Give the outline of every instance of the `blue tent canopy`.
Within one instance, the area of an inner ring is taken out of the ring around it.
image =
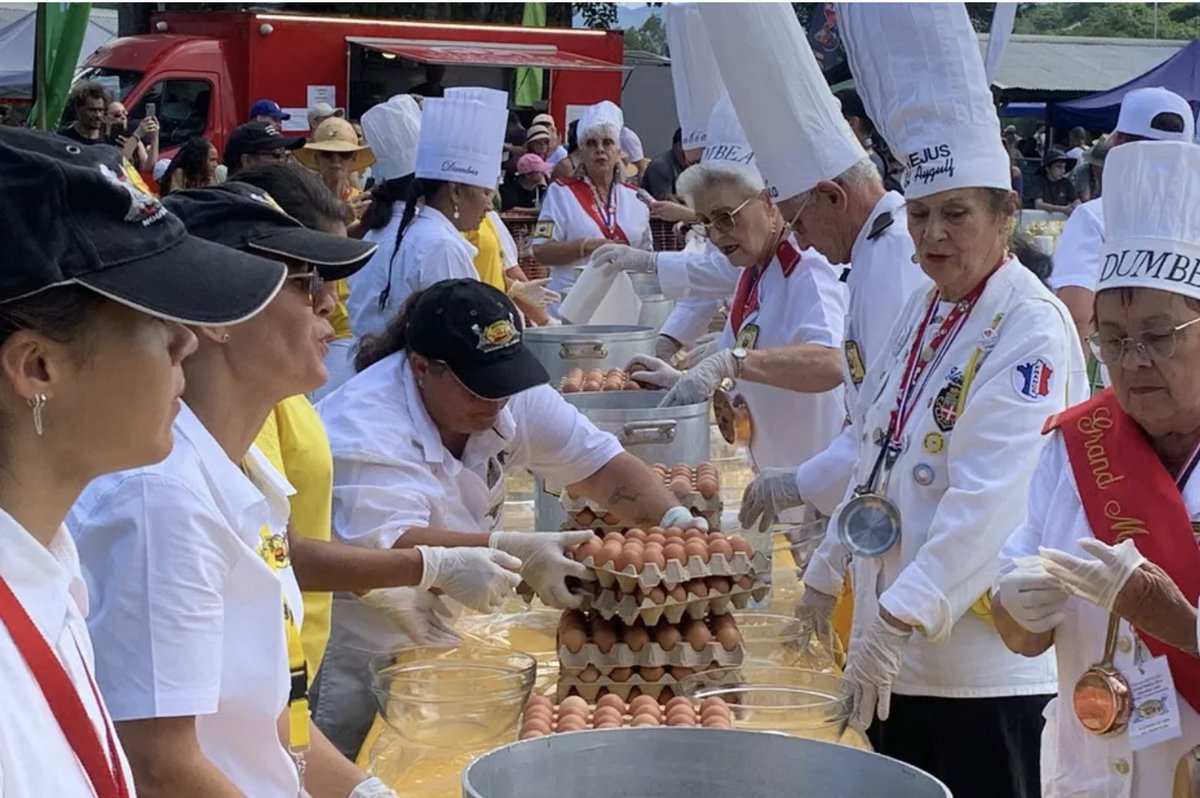
[[[1053,127],[1060,128],[1079,126],[1094,130],[1112,130],[1116,124],[1122,99],[1129,90],[1146,87],[1163,87],[1175,92],[1189,101],[1194,112],[1200,108],[1200,39],[1196,39],[1165,61],[1144,74],[1112,89],[1073,100],[1051,105],[1050,120]]]

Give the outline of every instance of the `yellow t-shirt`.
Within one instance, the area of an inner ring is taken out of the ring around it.
[[[297,491],[291,498],[290,528],[302,537],[329,542],[331,535],[332,486],[333,463],[329,440],[318,414],[306,396],[298,395],[284,400],[275,407],[254,443]],[[301,635],[304,654],[308,665],[310,682],[318,671],[330,634],[331,593],[304,591],[304,619]]]
[[[490,216],[486,216],[477,231],[463,232],[464,237],[479,251],[474,260],[474,265],[481,281],[503,292],[507,290],[504,274],[503,260],[499,236],[494,227]]]
[[[335,294],[335,306],[329,315],[328,319],[334,330],[334,339],[344,339],[352,337],[352,331],[346,303],[350,292],[347,280],[338,280],[333,283]],[[363,192],[351,186],[348,191],[341,197],[342,201],[349,201]]]

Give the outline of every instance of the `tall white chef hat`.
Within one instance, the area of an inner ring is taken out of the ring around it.
[[[828,87],[790,3],[702,3],[699,8],[725,86],[752,145],[763,176],[775,197],[786,199],[812,189],[817,183],[837,177],[867,155],[844,119],[839,106]]]
[[[407,94],[399,94],[382,103],[377,104],[362,114],[361,123],[365,140],[377,157],[372,171],[375,177],[381,181],[402,177],[414,173],[421,120],[421,109],[414,98]]]
[[[504,91],[482,87],[452,87],[444,89],[444,98],[473,100],[481,102],[488,106],[508,110],[508,93]]]
[[[838,3],[837,12],[838,25],[858,91],[871,118],[905,169],[904,185],[906,197],[917,198],[952,189],[971,187],[1011,189],[1010,159],[1001,141],[1001,132],[975,33],[962,3]]]
[[[670,67],[677,113],[682,137],[681,146],[685,149],[697,149],[705,146],[708,120],[714,105],[726,93],[697,4],[688,2],[671,2],[665,6],[666,33],[671,59]]]
[[[504,109],[475,100],[456,98],[430,98],[425,100],[417,150],[416,177],[462,183],[492,189],[496,188],[499,180],[508,114]]]
[[[1200,148],[1191,142],[1171,141],[1130,142],[1113,148],[1106,157],[1104,204],[1105,239],[1102,249],[1104,258],[1097,286],[1098,292],[1110,288],[1152,288],[1200,299],[1200,172]]]
[[[577,130],[577,139],[581,146],[586,139],[588,133],[603,129],[610,133],[614,141],[618,141],[621,131],[624,127],[624,118],[621,109],[610,101],[606,100],[588,107],[585,111],[579,122]]]
[[[701,156],[701,163],[727,163],[740,165],[760,183],[764,182],[756,163],[755,154],[748,142],[744,131],[730,98],[726,95],[720,98],[713,109],[707,124],[708,142]]]

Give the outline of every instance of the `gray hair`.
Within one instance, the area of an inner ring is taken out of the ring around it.
[[[620,128],[617,127],[607,122],[602,122],[588,127],[577,130],[577,140],[580,147],[588,140],[590,134],[598,134],[611,133],[612,140],[617,144],[619,149]]]
[[[877,168],[869,157],[864,157],[853,164],[847,169],[835,177],[832,182],[844,188],[867,186],[877,183],[882,189],[882,179]],[[791,198],[795,200],[807,201],[815,190],[815,187]]]
[[[677,180],[677,192],[689,206],[695,207],[695,196],[718,185],[732,185],[748,198],[765,190],[762,180],[756,169],[745,164],[725,161],[710,161],[692,165],[680,174]]]

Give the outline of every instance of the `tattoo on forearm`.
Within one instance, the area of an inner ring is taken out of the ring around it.
[[[640,499],[641,493],[633,492],[625,486],[618,486],[613,492],[608,500],[608,505],[614,509],[621,504],[632,504],[637,503]]]

